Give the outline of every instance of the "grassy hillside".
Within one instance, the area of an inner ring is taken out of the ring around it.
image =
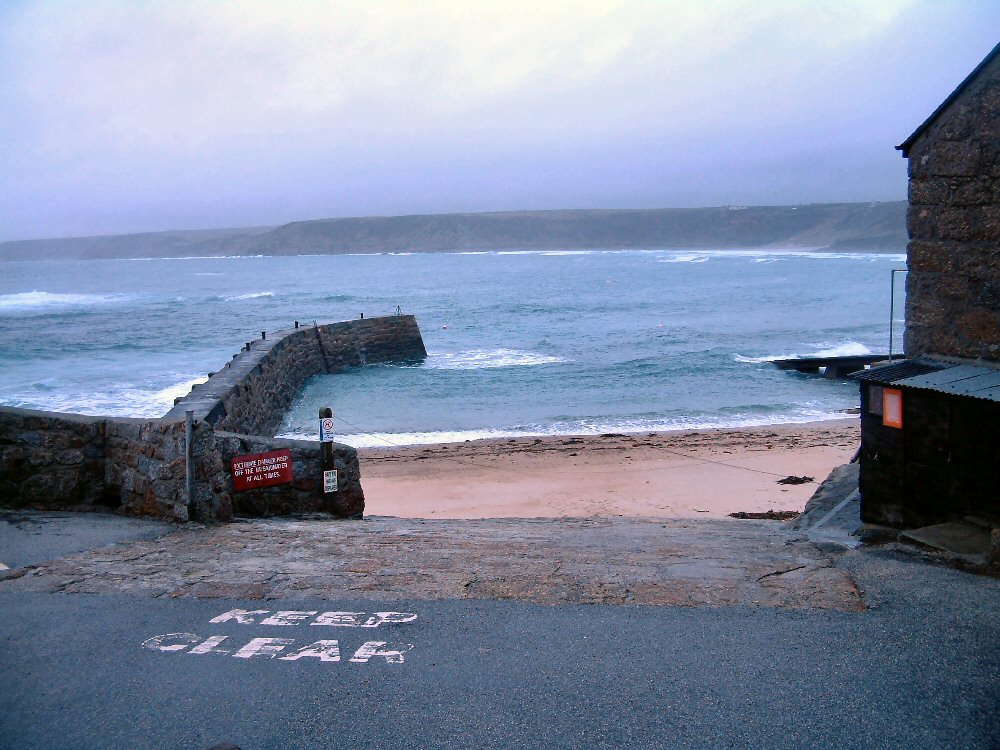
[[[297,222],[271,228],[160,232],[117,236],[0,242],[0,259],[105,258],[266,254],[271,255],[358,253],[396,251],[416,252],[473,250],[675,248],[752,248],[811,247],[827,249],[904,252],[906,244],[905,202],[843,204],[811,204],[799,206],[629,210],[568,210],[346,218]]]

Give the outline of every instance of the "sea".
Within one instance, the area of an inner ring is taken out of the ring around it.
[[[905,268],[905,255],[802,250],[612,250],[415,253],[0,262],[0,404],[94,415],[157,417],[262,332],[306,324],[394,314],[397,310],[416,315],[429,354],[421,364],[371,366],[314,378],[305,385],[281,427],[281,435],[316,440],[318,408],[334,409],[338,440],[360,447],[398,446],[496,437],[647,432],[808,422],[840,417],[858,405],[857,384],[778,370],[771,360],[784,357],[887,352],[890,338],[890,304],[894,305],[893,337],[898,351],[902,342],[903,283],[892,289],[891,270]]]

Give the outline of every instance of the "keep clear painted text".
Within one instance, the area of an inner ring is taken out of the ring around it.
[[[318,662],[344,662],[366,664],[374,661],[389,664],[402,664],[413,645],[385,640],[367,640],[357,645],[341,645],[341,639],[273,637],[225,635],[218,634],[205,636],[189,632],[174,632],[154,636],[145,640],[141,647],[166,654],[215,655],[245,659],[262,658],[288,662],[304,660]],[[417,620],[417,614],[402,612],[376,612],[284,610],[280,611],[241,609],[232,609],[209,620],[210,625],[232,624],[257,628],[298,626],[359,629],[393,628]]]

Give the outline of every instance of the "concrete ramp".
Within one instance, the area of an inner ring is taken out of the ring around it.
[[[166,537],[71,556],[33,568],[1,572],[0,591],[14,590],[133,594],[141,596],[249,599],[330,599],[358,598],[387,600],[454,599],[512,600],[545,604],[573,604],[750,606],[858,611],[864,608],[852,578],[812,543],[774,521],[632,519],[628,518],[555,519],[416,520],[381,517],[357,521],[267,519],[206,528],[182,528]]]

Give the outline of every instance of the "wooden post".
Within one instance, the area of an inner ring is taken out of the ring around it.
[[[335,470],[334,447],[331,436],[323,435],[321,439],[320,450],[321,448],[321,469],[320,486],[323,487],[325,483],[325,472]],[[336,513],[337,492],[328,493],[324,492],[324,508],[331,513]],[[323,407],[319,409],[319,416],[320,420],[332,418],[334,413],[330,407]]]

